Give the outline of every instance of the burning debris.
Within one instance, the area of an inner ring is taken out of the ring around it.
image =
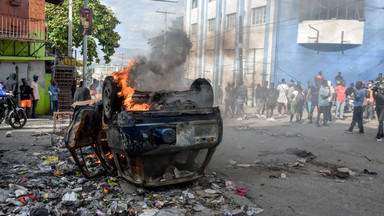
[[[198,79],[193,82],[189,90],[183,91],[159,91],[155,92],[137,91],[131,85],[132,73],[136,73],[140,68],[140,59],[132,59],[126,68],[107,77],[104,82],[102,100],[91,106],[76,107],[73,120],[69,128],[66,139],[67,145],[81,171],[88,179],[108,173],[112,175],[116,174],[133,183],[146,186],[156,186],[172,184],[194,180],[204,175],[204,171],[222,137],[222,121],[219,108],[213,107],[213,91],[209,82],[204,79]]]

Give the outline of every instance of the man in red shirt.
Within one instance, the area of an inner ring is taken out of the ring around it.
[[[346,98],[346,92],[347,88],[345,85],[346,83],[344,79],[341,83],[341,85],[339,85],[334,88],[336,95],[336,103],[335,118],[337,118],[344,119],[343,113],[344,115],[344,110]]]

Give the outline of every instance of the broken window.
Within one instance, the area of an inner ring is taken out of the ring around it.
[[[299,16],[300,21],[309,20],[319,20],[340,19],[354,20],[365,21],[365,10],[366,0],[301,0],[300,3],[300,18]]]

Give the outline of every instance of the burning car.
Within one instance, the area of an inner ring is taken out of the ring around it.
[[[90,178],[106,174],[119,176],[135,184],[146,186],[161,186],[194,180],[204,175],[205,169],[222,138],[223,128],[219,107],[213,107],[213,91],[209,82],[204,79],[196,79],[191,85],[189,90],[183,91],[137,91],[131,87],[129,73],[135,69],[136,61],[132,60],[128,67],[107,77],[103,84],[102,100],[91,105],[76,107],[73,118],[66,136],[66,144],[79,168],[86,177]]]

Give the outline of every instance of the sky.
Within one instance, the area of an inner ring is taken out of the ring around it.
[[[127,59],[134,56],[136,54],[145,54],[145,52],[149,52],[150,48],[147,44],[148,39],[156,35],[161,34],[164,28],[164,15],[155,11],[155,10],[172,12],[177,14],[169,14],[167,17],[168,28],[172,23],[172,22],[176,17],[183,16],[184,12],[184,4],[185,0],[171,0],[173,1],[177,1],[177,3],[165,2],[149,0],[100,0],[103,4],[112,9],[118,19],[122,23],[117,26],[116,31],[120,34],[121,38],[119,42],[121,47],[117,49],[115,54],[112,58],[113,64],[120,64],[121,58]]]

